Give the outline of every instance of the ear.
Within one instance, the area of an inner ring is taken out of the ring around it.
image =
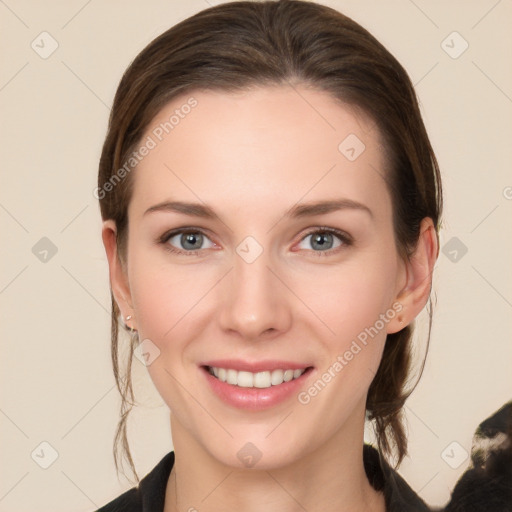
[[[405,283],[401,288],[395,299],[397,306],[394,310],[398,313],[388,324],[387,333],[390,334],[399,331],[412,322],[424,307],[430,294],[432,283],[432,275],[439,251],[437,234],[431,218],[423,218],[420,227],[420,233],[417,245],[413,253],[408,260],[404,261],[405,269]]]
[[[111,220],[103,221],[102,234],[102,238],[108,260],[111,289],[122,316],[124,320],[131,314],[133,318],[133,306],[127,273],[119,257],[117,242],[117,230],[115,221]],[[135,319],[132,318],[129,323],[129,326],[135,329]]]

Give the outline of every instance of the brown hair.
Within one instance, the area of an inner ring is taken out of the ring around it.
[[[243,1],[226,3],[206,9],[182,21],[153,40],[134,60],[123,75],[115,96],[99,166],[98,187],[102,219],[114,219],[117,227],[117,241],[121,259],[125,258],[128,217],[127,212],[133,184],[129,174],[111,187],[106,187],[134,150],[154,116],[174,97],[197,90],[239,91],[254,86],[304,84],[326,92],[343,103],[360,109],[374,120],[382,136],[389,166],[386,178],[393,202],[393,220],[397,249],[403,258],[408,258],[416,246],[421,220],[426,217],[432,218],[438,236],[442,206],[441,182],[438,166],[422,120],[413,86],[403,67],[371,34],[355,22],[332,8],[299,0],[249,2]],[[409,325],[396,333],[388,335],[380,366],[369,389],[366,406],[369,418],[373,420],[380,452],[397,456],[397,466],[408,451],[402,416],[403,405],[414,388],[406,389],[410,366],[413,326]],[[127,420],[134,398],[131,380],[131,366],[137,338],[131,338],[126,371],[121,375],[119,364],[118,321],[119,310],[112,295],[111,353],[115,379],[122,398],[120,419],[114,441],[114,457],[117,470],[119,441],[137,479],[127,440]],[[428,347],[432,320],[431,301],[429,297],[429,318]],[[420,377],[425,363],[423,358]]]

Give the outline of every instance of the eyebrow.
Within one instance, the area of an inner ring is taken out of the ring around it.
[[[349,199],[342,198],[335,200],[326,200],[309,203],[297,204],[285,212],[284,218],[301,218],[329,213],[348,209],[365,212],[373,219],[373,213],[366,205]],[[210,207],[203,204],[178,201],[166,201],[148,208],[143,215],[154,212],[171,212],[184,214],[209,219],[213,219],[218,217],[214,210]]]

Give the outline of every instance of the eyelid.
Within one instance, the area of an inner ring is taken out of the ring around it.
[[[324,233],[331,234],[338,238],[341,242],[341,245],[336,248],[328,249],[324,251],[315,251],[311,249],[307,251],[320,256],[328,256],[336,254],[341,250],[349,246],[353,245],[354,241],[353,237],[346,232],[339,229],[326,226],[316,226],[307,231],[304,235],[300,238],[299,243],[309,236],[316,233]]]
[[[200,233],[210,237],[209,232],[206,228],[191,226],[186,226],[173,228],[166,231],[160,236],[159,235],[158,240],[162,241],[171,237],[177,234],[188,233],[190,232],[195,233]]]
[[[331,234],[339,238],[342,243],[339,247],[332,249],[328,249],[324,251],[316,251],[309,249],[306,251],[319,255],[331,255],[336,253],[341,249],[345,248],[353,244],[353,237],[346,232],[340,229],[324,226],[315,226],[308,229],[306,233],[302,235],[298,243],[302,242],[306,238],[311,235],[317,233],[324,233]],[[166,232],[157,239],[158,243],[168,245],[167,250],[176,254],[195,255],[207,249],[201,249],[188,251],[179,249],[167,243],[174,236],[186,233],[199,233],[206,237],[215,245],[217,245],[210,237],[207,229],[191,226],[187,226],[188,227],[175,228]]]
[[[207,249],[190,250],[190,251],[180,249],[170,245],[168,241],[175,236],[188,233],[198,234],[197,233],[201,234],[210,240],[212,244],[217,245],[211,238],[206,229],[192,226],[186,226],[188,227],[175,228],[167,231],[163,234],[157,239],[157,243],[167,245],[166,249],[171,252],[177,254],[195,255]]]

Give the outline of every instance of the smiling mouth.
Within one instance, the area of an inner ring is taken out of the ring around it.
[[[240,371],[232,369],[208,366],[204,366],[205,370],[220,381],[236,386],[246,388],[268,388],[282,384],[299,378],[304,374],[310,371],[312,367],[297,369],[276,369],[272,371],[252,372],[244,371]]]

